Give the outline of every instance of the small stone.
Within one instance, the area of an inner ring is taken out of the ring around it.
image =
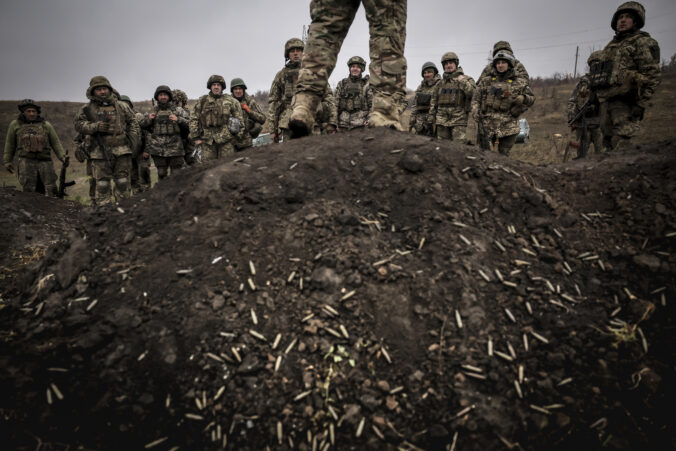
[[[387,381],[381,380],[376,383],[377,388],[384,392],[389,392],[390,390],[390,385]]]
[[[412,173],[417,173],[422,171],[423,167],[423,159],[418,155],[414,153],[410,153],[406,152],[399,161],[398,164],[400,167]]]

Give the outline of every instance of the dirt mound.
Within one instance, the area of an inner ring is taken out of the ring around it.
[[[474,149],[385,130],[367,130],[324,138],[316,137],[242,153],[222,164],[186,170],[158,184],[152,191],[116,206],[81,213],[79,234],[63,240],[7,290],[17,294],[2,311],[1,394],[6,440],[18,447],[35,447],[35,441],[107,449],[132,448],[235,449],[492,449],[517,446],[527,449],[615,448],[636,449],[674,443],[672,419],[661,415],[674,398],[673,306],[665,301],[675,296],[676,169],[673,144],[565,165],[537,168]]]

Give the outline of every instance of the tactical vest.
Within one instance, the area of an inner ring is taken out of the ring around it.
[[[416,110],[426,112],[424,111],[429,111],[431,101],[431,97],[432,97],[430,93],[421,92],[417,92],[415,98]]]
[[[180,129],[177,122],[174,122],[169,119],[170,114],[175,114],[175,112],[170,109],[157,109],[156,112],[156,116],[153,123],[152,135],[175,135],[180,133]]]
[[[614,65],[612,59],[607,61],[602,61],[594,62],[590,67],[589,75],[590,85],[591,88],[605,88],[610,86],[613,75],[613,69]]]
[[[224,109],[222,99],[211,99],[207,96],[203,104],[201,114],[201,119],[202,123],[205,128],[216,128],[224,126],[228,118]]]
[[[482,106],[482,113],[489,111],[508,112],[512,104],[512,93],[511,91],[513,79],[509,78],[503,81],[498,81],[496,77],[492,77],[492,83],[486,94],[486,100]]]
[[[126,135],[121,123],[122,118],[118,117],[118,113],[115,104],[103,105],[99,105],[91,104],[91,109],[94,110],[92,116],[97,121],[111,123],[114,125],[108,133],[101,133],[105,143],[112,147],[122,146],[126,144]]]
[[[282,99],[286,105],[290,105],[296,90],[296,85],[298,80],[299,74],[299,67],[294,69],[287,69],[284,80],[283,88],[283,92]]]
[[[22,150],[26,152],[30,152],[39,153],[49,147],[49,140],[43,122],[36,123],[25,123],[20,126],[18,132],[18,150]]]
[[[366,80],[362,78],[357,80],[353,80],[349,78],[342,91],[339,100],[339,110],[346,111],[350,113],[358,111],[368,111],[368,104],[366,96],[364,92],[364,87],[366,83]]]
[[[438,106],[443,108],[448,107],[456,107],[465,105],[465,94],[463,90],[458,88],[452,88],[442,87],[439,92],[438,102]]]

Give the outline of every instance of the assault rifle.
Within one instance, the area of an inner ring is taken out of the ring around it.
[[[591,97],[582,106],[573,118],[567,123],[570,128],[577,127],[581,127],[581,136],[579,142],[571,140],[566,148],[564,155],[564,162],[568,159],[568,153],[570,148],[576,148],[578,151],[577,156],[573,159],[578,159],[585,158],[587,154],[588,146],[587,125],[585,115],[590,105]]]
[[[66,175],[67,169],[69,165],[69,157],[67,153],[62,164],[59,177],[59,183],[57,195],[60,199],[65,197],[65,188],[72,186],[77,182],[71,181],[66,182]]]

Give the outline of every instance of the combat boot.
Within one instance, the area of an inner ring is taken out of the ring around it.
[[[404,129],[400,122],[399,110],[395,101],[392,97],[387,97],[380,95],[376,95],[373,101],[373,108],[369,116],[368,123],[368,127],[387,127],[396,130],[403,131]]]
[[[292,113],[289,122],[289,128],[291,131],[291,138],[294,139],[309,135],[313,131],[314,120],[320,100],[320,96],[307,92],[299,92],[294,95],[292,106]]]

